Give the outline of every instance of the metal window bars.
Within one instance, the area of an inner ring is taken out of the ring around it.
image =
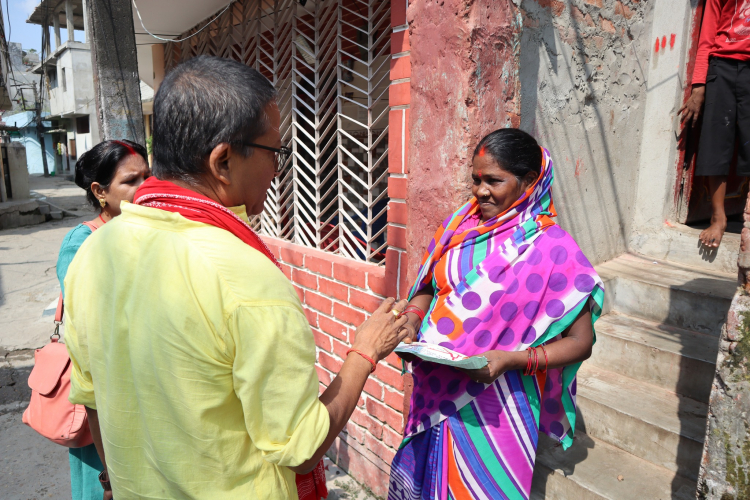
[[[239,0],[200,34],[183,42],[167,44],[165,52],[167,71],[181,61],[200,54],[208,54],[235,59],[257,69],[272,81],[279,93],[278,102],[282,118],[281,139],[294,151],[288,165],[269,190],[264,212],[252,222],[261,233],[364,261],[383,263],[386,250],[388,155],[388,95],[390,64],[390,0]]]

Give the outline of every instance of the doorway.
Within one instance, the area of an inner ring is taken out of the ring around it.
[[[698,155],[702,116],[700,121],[694,126],[688,123],[680,131],[678,142],[678,151],[679,155],[676,190],[676,221],[701,230],[709,226],[712,211],[707,177],[695,177],[695,163]],[[727,180],[727,190],[725,200],[725,209],[728,220],[726,232],[739,234],[743,226],[743,213],[750,185],[749,178],[736,176],[737,154],[736,145]],[[692,77],[702,23],[705,1],[701,1],[696,7],[692,25],[700,27],[692,33],[692,41],[688,56],[687,73],[687,83],[683,99],[683,105],[690,96],[692,85]]]

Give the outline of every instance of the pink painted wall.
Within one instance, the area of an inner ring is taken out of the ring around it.
[[[417,0],[410,3],[408,11],[409,35],[411,47],[411,110],[409,119],[410,135],[408,147],[409,180],[407,194],[408,218],[407,239],[409,280],[413,279],[423,252],[438,225],[470,196],[470,165],[473,149],[482,136],[496,129],[520,124],[516,56],[513,49],[518,29],[514,22],[518,12],[510,0],[449,0],[437,1]]]

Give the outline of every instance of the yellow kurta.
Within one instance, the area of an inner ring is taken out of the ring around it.
[[[319,401],[313,337],[297,295],[290,282],[271,261],[227,231],[183,218],[179,214],[123,203],[122,214],[87,238],[69,267],[66,279],[65,341],[73,363],[70,402],[98,409],[108,468],[115,498],[297,499],[294,474],[288,467],[305,462],[322,443],[330,427],[326,407]]]

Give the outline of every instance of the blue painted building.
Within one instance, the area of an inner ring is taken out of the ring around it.
[[[18,135],[12,133],[11,140],[14,142],[21,142],[25,145],[28,169],[30,174],[43,174],[42,154],[34,119],[34,112],[30,111],[25,111],[13,115],[2,117],[6,125],[18,127],[19,130]],[[59,168],[59,161],[56,161],[56,153],[54,149],[52,136],[45,133],[43,137],[48,167],[50,174],[55,173]],[[48,121],[43,121],[42,123],[45,129],[49,129],[52,123]],[[50,114],[44,113],[43,116]]]

